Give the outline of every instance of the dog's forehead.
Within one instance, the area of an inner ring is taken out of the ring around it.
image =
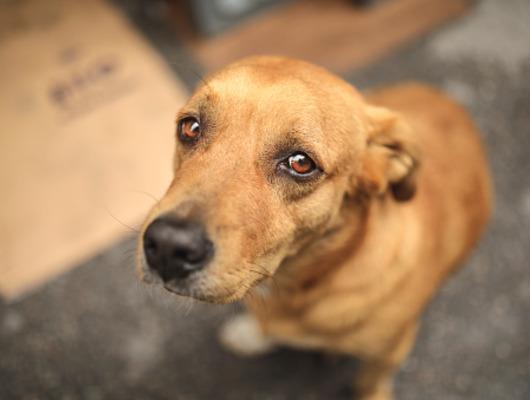
[[[308,84],[295,76],[288,76],[283,74],[271,75],[264,75],[262,71],[251,68],[238,68],[229,70],[214,77],[202,88],[203,94],[210,101],[216,100],[220,103],[228,106],[253,107],[259,110],[283,109],[285,113],[295,110],[296,112],[311,111],[315,106],[314,96]]]
[[[361,136],[354,134],[362,130],[357,105],[362,104],[362,98],[353,87],[326,71],[301,64],[290,65],[261,63],[257,65],[243,64],[229,67],[212,76],[196,91],[189,104],[195,109],[199,109],[212,122],[216,129],[215,137],[229,139],[253,138],[266,145],[289,139],[293,143],[310,143],[314,149],[328,159],[340,158],[341,154],[352,148],[352,141],[356,148]],[[244,141],[252,148],[253,139]],[[327,152],[337,157],[326,157]]]
[[[319,67],[302,61],[271,57],[253,57],[228,66],[209,77],[195,94],[196,100],[205,103],[215,103],[218,108],[254,108],[254,111],[266,111],[270,117],[272,111],[278,111],[284,116],[295,115],[318,118],[323,115],[354,115],[363,105],[363,98],[355,88],[330,72]]]

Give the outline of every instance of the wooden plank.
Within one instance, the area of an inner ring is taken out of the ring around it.
[[[2,205],[0,209],[0,294],[11,301],[119,240],[131,232],[113,218],[119,219],[130,226],[139,223],[154,200],[150,196],[159,196],[170,182],[174,116],[187,95],[183,85],[176,81],[164,63],[118,12],[102,1],[50,0],[28,0],[21,2],[4,2],[0,8],[0,85],[2,92],[0,99],[0,187],[2,191]],[[131,257],[131,274],[134,268]]]
[[[268,54],[283,55],[304,59],[325,66],[336,72],[349,72],[354,68],[366,65],[374,61],[441,24],[461,15],[467,10],[470,4],[469,0],[388,0],[375,6],[362,9],[353,7],[347,1],[341,0],[320,1],[316,0],[299,0],[292,4],[255,18],[219,36],[212,38],[201,38],[183,34],[187,46],[201,64],[209,71],[215,70],[239,58],[255,54]]]

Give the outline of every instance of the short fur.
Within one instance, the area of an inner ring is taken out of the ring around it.
[[[184,284],[167,287],[175,293],[217,303],[225,303],[244,298],[258,325],[244,324],[256,339],[261,335],[268,345],[276,343],[350,354],[364,362],[354,385],[361,400],[391,399],[391,378],[412,347],[420,314],[441,283],[469,253],[483,231],[491,210],[490,183],[487,164],[475,127],[465,111],[441,93],[424,85],[409,83],[381,89],[364,96],[347,83],[323,69],[301,61],[277,57],[252,57],[232,64],[204,81],[178,115],[199,115],[204,129],[202,141],[193,149],[177,144],[174,166],[174,178],[166,194],[149,214],[143,229],[159,215],[170,212],[178,216],[201,220],[216,247],[216,256],[205,269],[192,275]],[[323,168],[323,175],[311,182],[299,183],[278,173],[276,166],[280,155],[299,150],[305,151]],[[143,255],[141,234],[138,249],[139,271],[146,279],[152,278]]]

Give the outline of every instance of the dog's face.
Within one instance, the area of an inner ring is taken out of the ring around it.
[[[138,249],[139,270],[145,280],[161,281],[168,290],[178,294],[215,302],[227,302],[239,299],[255,284],[272,275],[286,258],[297,254],[301,248],[342,224],[341,213],[344,207],[355,207],[354,200],[360,192],[371,195],[383,194],[391,187],[397,197],[408,198],[413,190],[411,177],[415,161],[399,136],[396,118],[385,110],[368,106],[352,87],[322,69],[302,62],[278,58],[261,57],[244,60],[228,67],[210,78],[194,94],[178,115],[173,180],[165,195],[150,213],[141,232]]]

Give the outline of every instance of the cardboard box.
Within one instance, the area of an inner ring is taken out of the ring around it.
[[[174,118],[186,95],[185,87],[176,80],[160,58],[118,12],[102,1],[50,0],[28,0],[21,2],[4,2],[0,7],[0,177],[1,202],[0,213],[0,294],[7,299],[14,299],[114,243],[130,231],[123,224],[136,226],[148,209],[169,183],[174,142]]]

